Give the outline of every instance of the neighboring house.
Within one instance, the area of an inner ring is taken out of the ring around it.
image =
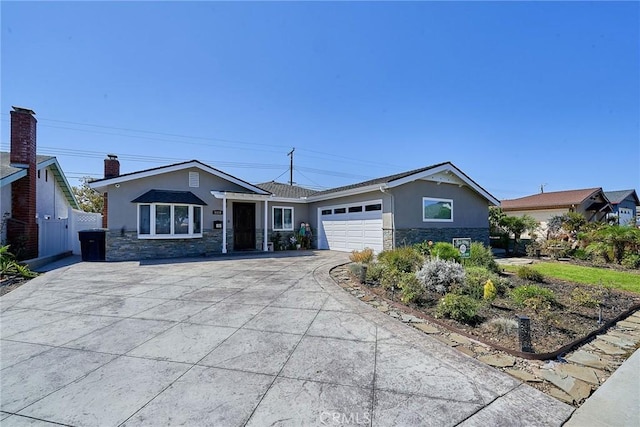
[[[612,211],[611,204],[601,188],[583,189],[541,193],[516,199],[502,200],[501,207],[504,213],[511,216],[529,215],[540,223],[540,232],[546,232],[548,222],[552,217],[563,215],[569,212],[575,212],[584,215],[588,222],[597,222],[606,220],[606,215]]]
[[[28,109],[13,107],[11,114],[11,152],[0,152],[0,210],[3,220],[2,241],[12,245],[11,251],[19,251],[22,259],[29,259],[51,255],[69,250],[67,226],[59,220],[67,219],[71,208],[76,210],[79,206],[56,158],[36,154],[36,124],[35,113]],[[62,239],[57,235],[64,233]]]
[[[606,191],[605,194],[612,206],[612,212],[610,215],[611,218],[616,220],[619,225],[626,225],[634,221],[637,215],[637,206],[640,205],[640,201],[635,190],[622,190],[618,191]]]
[[[267,250],[276,233],[287,239],[296,234],[302,223],[310,224],[315,248],[344,251],[359,250],[368,247],[380,251],[425,240],[448,241],[456,237],[466,237],[489,244],[488,207],[500,202],[452,164],[448,162],[330,190],[319,191],[273,182],[254,185],[195,160],[121,175],[117,156],[110,155],[105,161],[105,178],[88,184],[105,196],[106,260],[121,260],[189,256],[247,250]]]

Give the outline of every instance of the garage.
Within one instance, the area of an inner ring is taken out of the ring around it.
[[[318,208],[319,240],[319,249],[326,249],[349,252],[366,248],[372,248],[377,254],[383,250],[383,241],[382,200],[377,200],[342,205],[330,206]]]

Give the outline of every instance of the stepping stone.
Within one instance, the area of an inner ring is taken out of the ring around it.
[[[629,348],[634,346],[635,344],[633,341],[615,336],[607,334],[607,335],[598,336],[598,339],[604,341],[622,348]]]
[[[564,402],[569,404],[573,404],[573,398],[565,392],[554,387],[553,387],[549,390],[549,394],[553,397]]]
[[[568,375],[594,385],[599,385],[600,382],[597,375],[595,370],[591,368],[585,367],[569,364],[561,364],[556,367],[556,371],[561,375]]]
[[[370,302],[375,300],[375,297],[374,297],[370,295],[366,295],[362,297],[361,300],[365,302]]]
[[[621,321],[616,324],[617,326],[627,328],[634,330],[636,330],[640,329],[640,324],[628,321],[624,320],[626,321]]]
[[[542,380],[529,372],[517,369],[505,369],[504,373],[505,372],[516,378],[520,379],[521,381],[528,382],[542,382]]]
[[[592,342],[593,346],[604,353],[608,355],[624,355],[626,352],[619,347],[613,345],[599,339],[597,339]]]
[[[457,343],[465,345],[471,345],[472,343],[469,339],[459,334],[455,333],[451,333],[448,338]]]
[[[591,386],[583,381],[582,381],[571,376],[561,375],[554,371],[548,370],[538,370],[537,373],[540,377],[550,382],[572,397],[575,402],[578,403],[587,398],[591,393]]]
[[[428,334],[435,334],[440,332],[438,329],[431,325],[425,323],[421,323],[419,324],[415,324],[414,327]]]
[[[636,333],[634,334],[629,331],[609,330],[606,335],[609,335],[619,337],[625,339],[633,340],[635,342],[640,341],[640,333]]]
[[[628,317],[624,320],[628,322],[640,324],[640,317],[637,317],[633,315]]]
[[[577,364],[594,368],[599,369],[603,369],[607,368],[607,363],[598,356],[592,353],[583,350],[579,350],[575,352],[570,356],[566,358],[567,360]]]
[[[398,319],[402,316],[397,312],[395,311],[389,311],[388,314],[392,317]]]
[[[475,358],[477,356],[475,352],[469,348],[467,347],[461,346],[457,346],[456,349],[457,350],[467,355],[468,356]]]
[[[384,313],[388,313],[390,310],[388,306],[386,305],[383,305],[376,307],[378,310]]]
[[[432,336],[441,342],[451,347],[455,347],[459,345],[459,344],[455,342],[450,340],[444,336],[438,335],[434,335]]]
[[[495,354],[497,355],[488,355],[480,357],[477,359],[491,366],[498,367],[509,367],[514,366],[515,362],[515,358],[511,356],[503,355]]]

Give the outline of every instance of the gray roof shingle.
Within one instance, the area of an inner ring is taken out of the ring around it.
[[[263,183],[256,184],[256,186],[278,197],[291,198],[302,198],[307,197],[316,193],[317,191],[298,186],[275,182],[276,181],[272,181]]]

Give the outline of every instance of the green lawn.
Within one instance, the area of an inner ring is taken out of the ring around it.
[[[547,277],[584,284],[599,285],[597,284],[609,285],[614,288],[633,292],[640,293],[640,273],[625,272],[602,268],[586,267],[560,263],[550,262],[541,262],[529,266]],[[516,272],[519,266],[500,266],[510,272]]]

